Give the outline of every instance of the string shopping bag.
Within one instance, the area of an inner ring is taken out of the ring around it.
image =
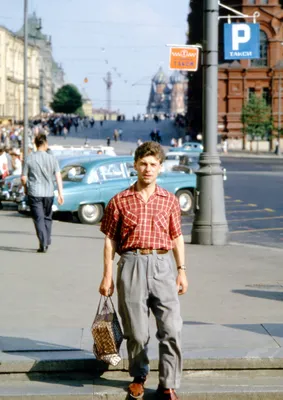
[[[102,296],[101,296],[98,307],[97,312],[92,325],[91,329],[94,342],[93,347],[93,351],[96,358],[114,366],[120,362],[121,358],[119,354],[120,347],[123,339],[123,334],[111,297],[105,297],[102,303]]]

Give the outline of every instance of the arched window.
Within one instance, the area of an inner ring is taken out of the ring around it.
[[[268,64],[268,38],[265,32],[261,30],[260,33],[260,58],[258,59],[251,60],[251,65],[254,66],[267,66]]]

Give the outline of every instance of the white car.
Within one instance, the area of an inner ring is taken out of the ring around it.
[[[114,148],[110,146],[105,146],[101,145],[97,146],[92,146],[88,145],[82,146],[68,146],[53,145],[49,146],[49,148],[56,157],[61,156],[67,157],[87,155],[86,156],[97,154],[99,154],[99,152],[102,152],[102,154],[112,156],[116,156],[116,154]]]
[[[179,166],[184,158],[185,157],[187,161],[187,164],[194,164],[193,169],[196,169],[195,166],[198,163],[199,155],[198,153],[188,154],[188,152],[182,152],[184,151],[176,152],[177,151],[171,152],[170,151],[166,153],[165,161],[163,163],[162,172],[168,172],[173,171],[174,167]]]

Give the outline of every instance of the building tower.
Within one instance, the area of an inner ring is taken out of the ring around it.
[[[183,114],[185,110],[185,94],[187,91],[187,81],[184,75],[179,71],[174,71],[170,78],[170,82],[172,86],[171,94],[170,109],[171,114]]]
[[[107,106],[107,110],[110,114],[111,110],[111,90],[113,82],[112,81],[111,72],[108,72],[106,78],[103,78],[104,81],[106,85],[106,90]]]

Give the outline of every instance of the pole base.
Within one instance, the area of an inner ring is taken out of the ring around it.
[[[224,188],[223,182],[224,172],[220,165],[220,159],[218,154],[202,153],[199,160],[200,168],[197,172],[197,186],[195,198],[195,216],[192,231],[192,244],[209,245],[224,245],[228,244],[229,234],[225,211]]]
[[[228,244],[229,238],[228,226],[224,223],[223,225],[206,225],[208,226],[194,224],[193,227],[191,244],[207,245],[217,245],[222,246]]]

